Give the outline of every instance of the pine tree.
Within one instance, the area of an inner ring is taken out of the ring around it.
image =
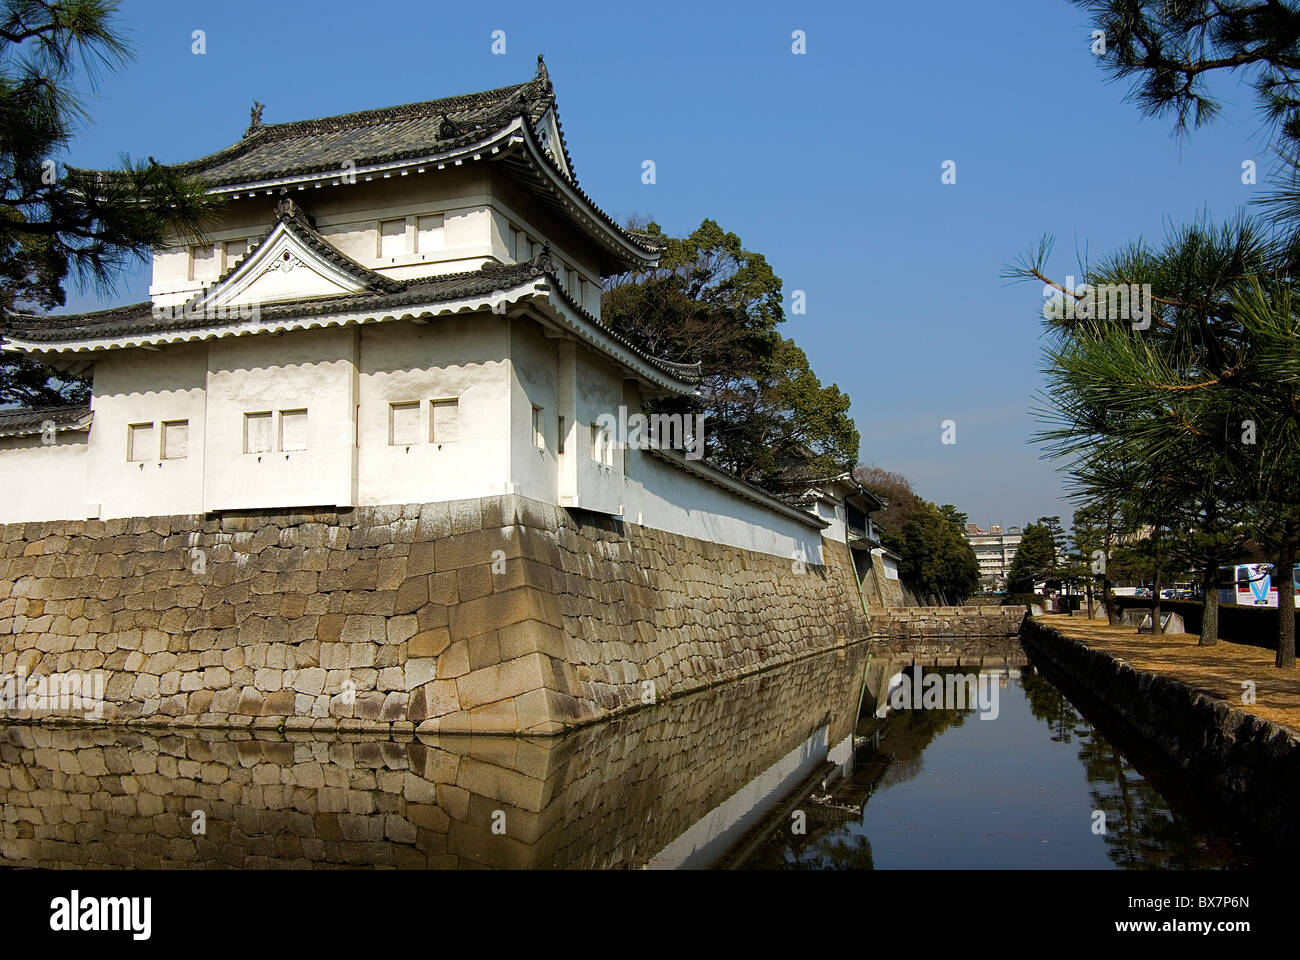
[[[103,175],[68,166],[61,162],[78,125],[88,118],[73,83],[78,66],[92,90],[100,71],[117,69],[129,60],[131,51],[112,27],[118,4],[109,0],[3,0],[0,4],[0,320],[16,311],[42,311],[65,304],[68,282],[108,291],[129,261],[146,259],[151,249],[176,235],[199,235],[204,217],[213,205],[200,184],[154,162],[134,163],[124,157],[120,170]],[[86,384],[17,355],[5,354],[0,365],[0,404],[38,405],[84,399]]]

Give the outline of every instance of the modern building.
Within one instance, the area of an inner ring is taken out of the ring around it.
[[[991,592],[1005,589],[1010,565],[1022,539],[1022,530],[1018,527],[1009,527],[1005,529],[994,523],[987,532],[974,523],[967,523],[965,535],[975,553],[979,567],[981,588]]]

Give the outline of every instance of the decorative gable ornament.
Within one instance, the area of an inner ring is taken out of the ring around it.
[[[212,285],[184,305],[183,314],[186,319],[210,316],[219,320],[231,316],[236,309],[241,318],[256,317],[262,304],[399,289],[400,284],[361,265],[332,246],[315,229],[306,213],[291,199],[286,197],[277,204],[275,224],[257,245]]]

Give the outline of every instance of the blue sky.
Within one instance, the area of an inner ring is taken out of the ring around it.
[[[121,19],[137,57],[125,70],[103,78],[89,104],[94,123],[79,133],[68,160],[79,167],[111,166],[122,152],[170,163],[196,158],[240,139],[256,99],[268,124],[409,102],[519,82],[533,75],[537,53],[545,53],[579,181],[611,216],[649,215],[679,235],[711,217],[767,257],[786,285],[786,332],[804,348],[819,376],[851,394],[863,461],[905,474],[928,500],[954,503],[978,523],[1022,524],[1045,514],[1071,515],[1057,470],[1026,442],[1037,426],[1029,411],[1039,388],[1041,287],[1002,281],[1001,269],[1046,232],[1057,236],[1053,273],[1068,273],[1076,246],[1096,255],[1205,213],[1222,220],[1268,187],[1241,184],[1242,160],[1268,164],[1249,86],[1224,84],[1225,116],[1180,143],[1171,139],[1169,121],[1143,119],[1096,65],[1083,12],[1063,0],[934,0],[926,5],[746,3],[743,14],[702,4],[357,3],[352,0],[224,0],[220,4],[159,0],[125,0]],[[105,299],[69,291],[70,311],[147,299],[148,271],[142,266]],[[793,290],[806,291],[807,314],[788,316]],[[956,421],[956,444],[941,444],[941,422]],[[494,30],[506,31],[506,54],[490,52]],[[205,30],[206,54],[191,53],[193,30]],[[806,55],[791,53],[794,30],[806,32]],[[940,183],[945,160],[956,161],[956,184]],[[656,161],[656,184],[640,181],[646,159]]]

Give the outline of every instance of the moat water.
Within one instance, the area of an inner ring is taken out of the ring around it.
[[[911,669],[861,645],[654,706],[559,738],[328,735],[0,725],[0,865],[11,867],[260,868],[394,867],[871,869],[876,868],[1240,868],[1255,863],[1224,814],[1205,805],[1169,765],[1146,754],[1094,707],[1089,715],[1016,652],[1001,666]],[[906,699],[907,684],[935,673],[974,681],[967,701]]]

